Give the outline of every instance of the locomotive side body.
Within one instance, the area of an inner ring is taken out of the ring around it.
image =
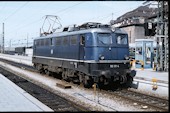
[[[85,87],[91,87],[94,82],[95,82],[101,85],[107,85],[111,83],[117,82],[121,84],[125,84],[133,81],[133,78],[136,74],[130,70],[130,61],[128,60],[129,52],[128,38],[127,34],[119,30],[113,32],[110,28],[94,28],[92,29],[88,29],[70,32],[63,32],[46,36],[44,37],[40,37],[34,40],[33,52],[33,56],[32,60],[35,66],[40,72],[44,72],[48,74],[52,72],[58,73],[57,76],[61,75],[63,79],[74,82],[83,83]]]

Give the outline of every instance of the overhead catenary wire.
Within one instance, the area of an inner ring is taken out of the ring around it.
[[[16,10],[3,20],[4,21],[5,21],[18,12],[18,11],[29,3],[29,1],[28,1],[20,7],[16,9]]]
[[[57,12],[57,14],[67,10],[76,6],[85,2],[79,2],[79,3],[72,5],[66,8],[62,9]],[[49,4],[51,4],[52,3],[48,3],[48,4],[46,4],[43,8],[36,12],[40,13],[42,10],[46,9]],[[26,25],[22,25],[22,26],[18,28],[20,29],[21,28],[25,28],[25,26],[30,25],[30,24],[24,24]],[[30,23],[32,24],[33,23],[34,23],[40,20],[39,18],[38,20],[37,20],[33,22]],[[34,14],[34,15],[29,16],[30,19],[30,17],[33,18],[35,14],[34,12]],[[25,20],[22,21],[24,21],[28,19],[27,17]],[[15,26],[14,26],[15,28],[17,27]],[[18,26],[18,25],[17,24],[17,26]]]
[[[76,6],[85,2],[85,1],[81,2],[80,2],[71,6],[68,7],[60,10],[57,12],[57,14],[65,11]]]
[[[101,21],[107,18],[113,16],[110,14],[100,19],[99,21]]]
[[[34,15],[43,11],[43,10],[45,10],[49,4],[51,4],[51,3],[46,4],[43,7],[44,7],[37,11],[36,13],[34,13],[33,14],[29,16],[29,19],[31,19],[34,18]],[[20,28],[20,26],[22,27],[28,25],[28,24],[23,25],[21,24],[18,28]],[[23,20],[22,21],[25,21],[28,20],[28,17],[25,17],[26,19]],[[38,21],[41,19],[35,20],[33,23],[34,23]],[[12,28],[16,28],[16,26],[9,28],[12,29]],[[19,26],[17,25],[17,26]],[[32,22],[31,23],[32,23]]]
[[[5,2],[0,10],[0,13],[5,9],[6,5],[6,4]]]
[[[95,19],[99,21],[104,20],[104,19],[109,17],[112,16],[112,21],[113,19],[113,14],[116,15],[114,14],[119,14],[120,12],[130,10],[128,9],[133,9],[138,7],[140,6],[133,6],[135,7],[130,7],[130,8],[117,11],[113,13],[113,11],[111,11],[111,12],[104,15],[102,15],[88,19],[84,20],[85,22],[86,20],[90,21]]]
[[[66,8],[62,9],[58,11],[57,10],[57,14],[67,10],[76,6],[85,2],[80,2],[78,3],[77,3],[73,5]],[[40,21],[44,16],[42,18],[28,24],[26,24],[20,27],[19,29],[24,28],[27,26],[27,27],[38,21]],[[32,15],[31,17],[33,17]],[[47,6],[47,5],[46,4],[46,6]]]
[[[29,28],[27,27],[37,22],[39,22],[43,19],[44,15],[43,17],[32,22],[24,25],[20,27],[17,29],[15,30],[17,31],[22,28],[22,29]],[[61,13],[62,11],[62,14],[64,10],[65,11],[78,5],[83,3],[85,2],[81,2],[77,3],[73,5],[63,9],[60,10],[56,13]],[[15,32],[16,31],[13,31],[9,33]]]
[[[43,18],[39,19],[38,19],[33,22],[23,25],[21,25],[23,26],[19,28],[14,31],[11,32],[19,31],[17,30],[21,29],[29,28],[27,27],[30,26],[35,23],[37,22],[41,22],[39,21]],[[57,12],[57,14],[60,13],[65,13],[66,10],[67,12],[67,10],[76,6],[85,2],[80,2],[78,3],[77,3],[73,5],[66,8],[62,9]],[[98,16],[97,19],[98,19],[102,20],[109,17],[108,14],[111,16],[111,13],[113,13],[113,11],[110,13],[106,14],[108,15],[104,15],[108,17]],[[102,18],[98,18],[99,17],[104,17]],[[119,10],[118,14],[120,12]],[[95,19],[96,19],[96,18],[92,18]],[[136,6],[135,5],[135,7],[136,7]],[[127,10],[127,9],[126,8],[126,10]],[[114,13],[115,15],[115,12]]]
[[[59,13],[63,13],[65,11],[78,5],[83,3],[85,2],[80,2],[78,3],[77,3],[66,8],[62,9],[58,11],[57,10],[57,15]],[[29,24],[25,25],[22,27],[20,28],[25,28],[25,26],[30,25],[42,19],[38,19],[38,20]],[[43,17],[44,17],[44,16],[43,15]]]

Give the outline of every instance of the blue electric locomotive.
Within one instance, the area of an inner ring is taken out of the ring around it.
[[[52,73],[56,73],[57,76],[61,75],[62,79],[79,83],[83,83],[85,87],[91,87],[94,82],[99,84],[101,86],[110,84],[114,83],[127,84],[131,84],[135,75],[135,71],[131,71],[130,67],[129,54],[128,36],[126,32],[125,32],[120,29],[112,29],[112,27],[108,25],[104,25],[99,23],[91,23],[89,22],[77,27],[76,26],[70,27],[65,27],[62,32],[55,33],[39,37],[34,40],[33,52],[33,56],[32,61],[34,65],[40,72],[44,72],[48,74]]]

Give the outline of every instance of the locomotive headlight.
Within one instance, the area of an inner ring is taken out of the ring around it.
[[[104,60],[105,58],[102,54],[99,58],[100,60]]]
[[[124,56],[125,60],[129,60],[129,56],[126,55]]]

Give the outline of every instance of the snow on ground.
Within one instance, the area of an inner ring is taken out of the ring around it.
[[[11,60],[19,63],[26,64],[32,66],[33,66],[32,61],[32,56],[25,56],[17,55],[13,55],[1,54],[0,52],[0,58],[3,58],[7,60]]]
[[[135,76],[134,83],[137,84],[138,82],[138,89],[131,89],[138,92],[142,92],[146,94],[153,95],[164,98],[168,99],[169,97],[169,85],[168,72],[156,72],[151,69],[143,69],[145,70],[137,69],[138,68],[134,69],[137,71],[136,78]],[[87,92],[89,93],[83,91],[87,89],[85,89],[77,92],[65,92],[70,90],[72,89],[68,89],[66,90],[59,88],[60,89],[56,89],[56,79],[52,78],[51,77],[49,81],[44,78],[38,74],[30,74],[30,71],[27,75],[42,83],[48,85],[46,86],[51,86],[56,90],[64,92],[67,94],[67,93],[74,97],[78,98],[81,100],[85,99],[89,102],[95,106],[96,106],[97,100],[94,100],[94,92]],[[24,63],[28,65],[32,65],[32,57],[25,56],[11,55],[0,54],[0,58],[2,58],[15,61],[16,62]],[[103,103],[107,106],[110,106],[109,110],[114,110],[111,108],[115,108],[116,105],[119,110],[121,110],[120,109],[124,111],[124,110],[127,111],[134,108],[128,107],[127,106],[126,110],[122,108],[121,109],[121,105],[119,106],[118,107],[116,102],[110,102],[108,98],[107,102],[105,97],[104,100],[105,100],[104,102],[102,101],[101,100],[103,100],[103,95],[98,94],[100,95],[100,103],[100,104],[104,104]],[[153,85],[152,78],[154,78],[158,79],[158,83],[155,84],[159,87],[155,90],[152,89]],[[78,88],[74,88],[75,91],[75,89],[79,90]],[[23,70],[18,71],[21,73],[22,71]],[[106,107],[107,109],[108,111],[108,107]],[[3,64],[6,65],[8,64]],[[25,73],[24,71],[23,73]],[[80,93],[81,91],[81,95]],[[51,82],[52,81],[54,82]]]
[[[37,84],[37,83],[41,85],[46,88],[47,88],[60,95],[79,104],[83,105],[87,107],[91,110],[96,111],[148,111],[151,109],[142,109],[142,106],[138,105],[137,106],[133,105],[134,103],[129,102],[117,97],[113,97],[112,95],[100,93],[99,94],[98,90],[95,96],[93,89],[89,89],[91,90],[82,87],[78,85],[72,85],[72,88],[70,89],[63,89],[59,87],[56,86],[56,83],[60,83],[64,81],[62,81],[46,75],[41,75],[37,73],[33,72],[31,72],[18,68],[2,62],[0,62],[0,64],[3,68],[7,68],[8,70],[16,73],[16,74],[20,73],[20,75],[24,77]]]

